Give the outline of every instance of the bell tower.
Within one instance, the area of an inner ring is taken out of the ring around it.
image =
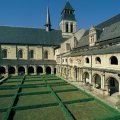
[[[61,19],[60,26],[60,30],[62,30],[62,34],[64,38],[69,38],[73,36],[73,35],[76,31],[76,20],[74,12],[75,11],[70,4],[69,1],[67,1],[65,6],[61,13]]]

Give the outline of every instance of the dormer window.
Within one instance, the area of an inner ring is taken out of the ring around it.
[[[91,26],[89,33],[89,44],[90,46],[94,46],[97,39],[97,37],[96,30],[94,26]]]

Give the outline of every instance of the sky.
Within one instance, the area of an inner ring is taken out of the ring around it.
[[[18,26],[27,27],[40,28],[44,28],[46,17],[46,12],[47,6],[49,6],[51,18],[52,28],[55,29],[59,29],[59,25],[61,18],[61,12],[63,9],[65,5],[67,0],[0,0],[0,26]],[[88,29],[92,25],[90,24],[96,25],[116,15],[120,13],[120,0],[69,0],[69,1],[74,9],[75,9],[75,13],[77,21],[77,29],[83,28]]]

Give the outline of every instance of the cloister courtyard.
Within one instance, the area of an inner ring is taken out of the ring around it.
[[[14,76],[8,77],[8,79],[4,81],[0,84],[0,120],[33,120],[31,119],[38,120],[119,120],[120,118],[120,112],[106,104],[95,97],[84,91],[83,88],[77,87],[73,85],[69,82],[65,80],[54,75],[36,75],[32,76],[28,75],[23,75],[25,76]]]

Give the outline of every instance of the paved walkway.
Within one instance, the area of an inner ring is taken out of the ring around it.
[[[118,94],[119,93],[116,93],[111,96],[103,96],[103,93],[99,90],[96,89],[96,90],[92,88],[90,91],[90,87],[84,85],[84,83],[80,82],[71,81],[69,80],[65,80],[68,82],[71,84],[72,84],[79,88],[92,95],[93,96],[94,96],[102,101],[112,107],[116,109],[116,103],[117,101],[118,103],[118,96],[117,98]],[[120,111],[120,109],[117,109],[118,110]]]

